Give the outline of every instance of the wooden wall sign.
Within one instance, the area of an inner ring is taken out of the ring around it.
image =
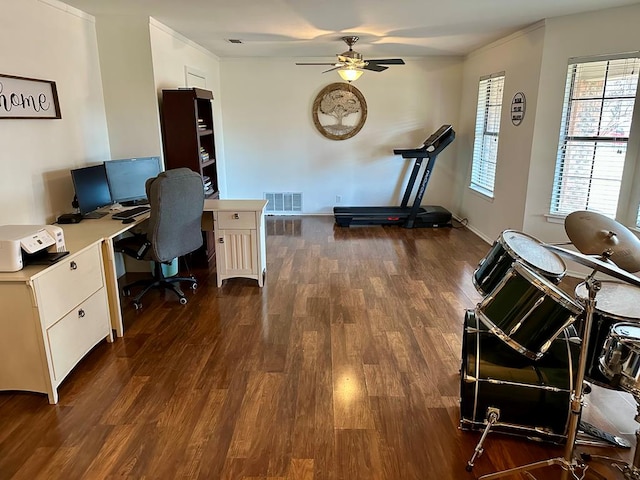
[[[0,119],[60,119],[61,117],[56,86],[55,82],[0,74]]]
[[[313,105],[313,118],[314,124],[320,133],[328,139],[337,140],[343,140],[353,137],[363,128],[367,115],[367,104],[361,92],[351,84],[345,83],[333,83],[324,88],[317,96]]]
[[[526,98],[524,92],[519,92],[514,95],[512,100],[511,107],[511,118],[513,126],[519,126],[523,121],[526,109]]]

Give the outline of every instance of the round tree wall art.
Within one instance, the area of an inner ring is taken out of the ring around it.
[[[334,140],[343,140],[355,136],[362,128],[365,122],[367,114],[367,106],[363,95],[356,87],[346,83],[333,83],[322,89],[315,99],[313,106],[313,120],[316,127],[321,134],[327,138]]]

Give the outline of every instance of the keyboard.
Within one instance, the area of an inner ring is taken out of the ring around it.
[[[136,217],[144,214],[150,211],[150,206],[140,206],[121,211],[116,213],[112,215],[112,218],[116,220],[123,220]]]

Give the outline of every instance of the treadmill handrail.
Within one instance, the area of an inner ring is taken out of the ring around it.
[[[394,154],[398,155],[402,155],[403,158],[429,158],[431,153],[425,150],[421,148],[421,149],[393,149]]]

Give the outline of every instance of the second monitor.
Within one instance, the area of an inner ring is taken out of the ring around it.
[[[145,187],[146,180],[157,176],[162,171],[162,166],[159,157],[141,157],[135,158],[112,160],[104,162],[112,200],[124,206],[134,205],[147,202],[147,197]]]

